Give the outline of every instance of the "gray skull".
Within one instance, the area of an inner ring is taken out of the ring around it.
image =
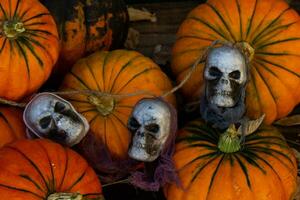
[[[226,46],[222,46],[211,50],[207,57],[206,64],[204,72],[204,78],[206,82],[205,94],[208,102],[215,105],[219,107],[231,107],[235,106],[238,101],[245,86],[247,79],[247,67],[246,62],[244,57],[237,49],[230,47]]]
[[[133,110],[132,114],[128,122],[128,128],[133,135],[132,141],[130,145],[128,153],[131,158],[141,161],[147,162],[151,162],[158,158],[160,153],[164,147],[167,140],[170,134],[171,128],[171,113],[170,109],[166,103],[160,100],[156,99],[143,99],[137,103]]]
[[[72,146],[80,142],[81,140],[86,134],[89,128],[87,120],[75,110],[71,104],[65,100],[58,96],[51,93],[40,93],[33,98],[27,105],[24,111],[23,117],[27,128],[37,136],[43,138],[48,138],[67,145]]]

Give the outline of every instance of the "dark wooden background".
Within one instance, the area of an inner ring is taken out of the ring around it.
[[[132,22],[129,26],[140,32],[139,43],[134,50],[136,50],[151,58],[156,59],[154,52],[155,47],[158,45],[162,45],[163,51],[165,54],[163,60],[168,60],[171,48],[176,38],[176,33],[179,26],[189,11],[205,0],[175,0],[171,1],[163,0],[126,0],[128,6],[141,9],[145,8],[151,12],[156,13],[157,19],[155,23],[147,21]],[[119,184],[117,185],[104,187],[104,193],[107,200],[118,200],[122,199],[129,200],[164,200],[162,192],[148,192],[142,191],[127,184]],[[290,145],[300,151],[300,125],[287,128],[285,127],[279,127],[289,142]],[[294,8],[300,12],[300,0],[293,0],[291,4]],[[171,73],[168,70],[168,63],[159,63],[163,69],[172,77]],[[290,114],[300,114],[300,105]]]

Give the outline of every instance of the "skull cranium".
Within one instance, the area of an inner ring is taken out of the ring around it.
[[[128,128],[131,132],[133,134],[132,141],[130,145],[128,153],[131,158],[141,161],[147,162],[151,162],[157,159],[165,144],[170,134],[171,128],[171,113],[170,109],[166,103],[160,100],[156,99],[143,99],[138,102],[134,108],[131,116],[128,122]]]
[[[23,118],[27,128],[37,136],[43,138],[47,138],[55,140],[58,142],[66,144],[72,146],[80,142],[81,140],[86,134],[89,128],[87,120],[75,110],[71,104],[65,100],[58,96],[51,93],[40,93],[33,98],[27,105],[24,111]]]
[[[208,102],[215,105],[219,107],[231,107],[235,106],[239,99],[247,81],[247,68],[246,61],[244,57],[240,51],[235,48],[227,46],[223,46],[211,50],[207,57],[206,64],[204,72],[204,78],[206,82],[205,94]]]

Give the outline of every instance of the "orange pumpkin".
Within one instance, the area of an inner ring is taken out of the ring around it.
[[[251,135],[246,136],[244,144],[240,144],[240,138],[220,140],[221,136],[219,131],[208,126],[199,119],[190,123],[181,130],[180,130],[173,159],[181,182],[180,187],[175,184],[169,185],[165,188],[165,194],[168,200],[215,200],[219,199],[226,200],[231,200],[235,199],[244,200],[260,200],[264,199],[281,200],[291,200],[297,188],[297,164],[295,156],[285,141],[282,135],[274,128],[270,126],[262,126]],[[227,143],[229,141],[233,142],[231,144]]]
[[[127,128],[127,121],[135,104],[141,99],[147,97],[159,96],[172,88],[171,82],[168,78],[155,63],[148,58],[135,51],[121,50],[110,51],[112,52],[105,51],[97,52],[89,56],[78,61],[73,67],[70,73],[67,73],[60,90],[89,90],[107,93],[115,96],[99,96],[91,94],[80,94],[64,95],[64,97],[72,103],[76,110],[86,117],[90,124],[90,130],[98,141],[106,146],[113,158],[122,159],[127,158],[127,152],[131,136]],[[175,106],[175,97],[171,94],[164,99]]]
[[[0,195],[2,199],[18,200],[22,199],[31,200],[47,199],[50,200],[59,199],[52,196],[65,195],[69,195],[78,196],[83,195],[87,199],[102,199],[102,192],[101,185],[97,176],[93,170],[84,159],[71,149],[65,148],[58,144],[44,139],[38,139],[34,140],[20,140],[8,145],[7,145],[0,150]],[[60,198],[63,199],[71,199],[69,198]]]
[[[12,107],[7,107],[1,106],[0,109],[0,147],[1,147],[6,144],[9,143],[18,139],[22,139],[26,138],[25,130],[26,130],[24,122],[23,124],[22,112],[20,109]]]
[[[252,118],[259,118],[264,112],[266,115],[265,122],[269,124],[275,120],[286,116],[300,101],[300,93],[296,92],[300,86],[300,20],[299,16],[295,10],[291,9],[285,0],[209,0],[205,3],[200,5],[191,11],[180,27],[177,34],[177,40],[174,46],[172,54],[172,69],[176,76],[178,81],[182,81],[194,63],[213,42],[218,40],[234,44],[239,43],[247,43],[254,50],[254,54],[250,64],[250,81],[247,86],[246,97],[247,115]],[[184,85],[182,91],[184,96],[190,101],[199,100],[201,93],[201,89],[204,83],[203,78],[204,63],[198,65],[196,70],[189,81]]]
[[[28,0],[24,1],[18,0],[0,0],[0,28],[1,32],[0,43],[1,76],[0,83],[0,97],[12,100],[17,100],[25,96],[38,90],[39,87],[47,80],[58,57],[59,49],[58,33],[54,20],[47,9],[37,0]]]

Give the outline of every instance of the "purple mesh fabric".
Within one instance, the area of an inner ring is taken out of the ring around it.
[[[175,169],[172,159],[173,154],[175,149],[175,141],[177,129],[177,113],[174,107],[159,97],[158,101],[163,101],[170,108],[171,112],[171,132],[167,140],[164,148],[159,157],[152,163],[144,163],[145,167],[143,172],[137,171],[133,172],[129,178],[129,182],[136,187],[140,188],[147,191],[158,191],[160,187],[164,186],[166,183],[170,183],[175,182],[179,185],[179,180],[177,175]]]

